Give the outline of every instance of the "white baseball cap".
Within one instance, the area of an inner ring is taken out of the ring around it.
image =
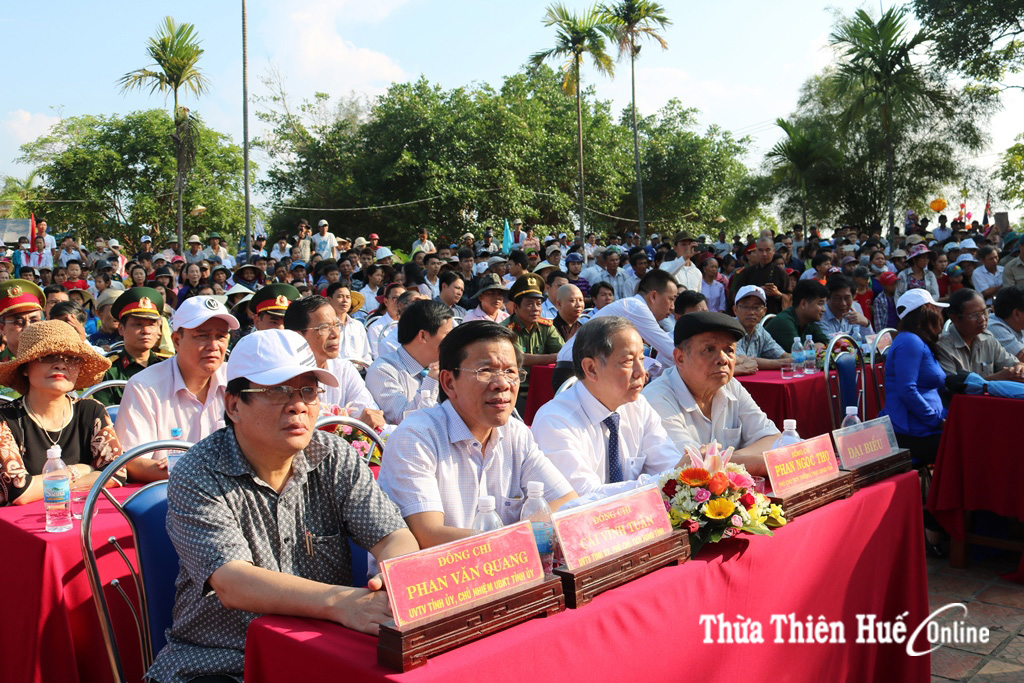
[[[958,264],[963,262],[980,263],[977,259],[969,253],[960,254],[954,263]]]
[[[299,333],[290,330],[271,329],[253,332],[241,339],[233,349],[227,364],[227,381],[243,377],[260,385],[277,385],[303,374],[313,372],[320,382],[332,387],[338,387],[338,379],[330,371],[317,367],[316,359],[308,343]]]
[[[762,287],[755,285],[745,285],[738,290],[735,299],[737,303],[747,296],[755,296],[760,299],[763,303],[767,304],[766,297],[766,293]]]
[[[974,240],[970,238],[963,240],[960,244],[960,248],[963,250],[972,249],[976,249],[978,248]]]
[[[182,329],[193,329],[200,326],[207,321],[214,318],[221,318],[227,323],[230,330],[239,330],[239,322],[227,309],[224,304],[211,296],[194,296],[185,300],[173,314],[171,325],[172,332]]]
[[[118,240],[116,239],[110,239],[108,243],[107,243],[109,247],[119,247],[121,246]]]
[[[931,304],[943,309],[950,305],[946,303],[935,302],[928,290],[919,288],[907,290],[897,301],[896,309],[898,317],[902,319],[911,312],[924,305]]]
[[[378,247],[375,253],[375,260],[382,260],[389,257],[393,257],[393,252],[389,248],[385,247]]]

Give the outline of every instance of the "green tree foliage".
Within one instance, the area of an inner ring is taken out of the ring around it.
[[[1024,69],[1024,0],[973,0],[969,3],[953,2],[946,0],[912,0],[911,7],[924,26],[935,38],[931,51],[939,63],[947,68],[956,70],[968,77],[991,85],[1024,88],[1024,82],[1005,83]]]
[[[1024,205],[1024,134],[1017,136],[1016,141],[1002,156],[996,177],[1003,183],[1002,198],[1020,205]]]
[[[45,218],[58,230],[70,225],[80,240],[99,236],[120,238],[135,246],[142,234],[151,234],[158,244],[175,237],[175,192],[176,152],[167,142],[175,127],[170,115],[164,110],[146,110],[122,116],[83,116],[63,119],[45,135],[23,146],[20,161],[35,166],[42,181],[41,186],[49,198],[92,201],[31,205],[38,218]],[[200,216],[184,216],[187,231],[203,234],[209,231],[238,235],[244,223],[241,150],[224,135],[205,127],[197,120],[201,133],[190,182],[185,191],[185,204],[190,207],[201,205],[208,209]]]
[[[25,178],[17,178],[13,176],[3,176],[0,188],[0,218],[21,219],[29,218],[31,214],[30,203],[35,203],[44,198],[44,192],[38,184],[38,174],[34,169]]]
[[[803,127],[795,125],[780,118],[776,122],[786,135],[784,139],[777,143],[767,154],[766,158],[773,166],[775,178],[781,181],[790,183],[797,188],[800,194],[801,212],[801,225],[807,225],[807,190],[808,182],[816,172],[824,172],[826,165],[833,162],[836,155],[828,139],[820,136],[822,131],[815,127]]]

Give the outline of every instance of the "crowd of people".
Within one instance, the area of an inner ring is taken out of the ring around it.
[[[389,617],[380,577],[352,576],[349,537],[378,561],[470,535],[478,497],[492,494],[503,523],[518,521],[529,482],[539,482],[553,510],[653,481],[661,472],[690,462],[683,449],[718,442],[753,474],[766,474],[763,456],[780,432],[735,376],[780,368],[797,338],[821,348],[839,333],[861,340],[890,329],[885,408],[900,442],[921,462],[933,461],[946,414],[943,392],[948,377],[974,372],[990,380],[1024,381],[1024,238],[940,218],[938,228],[915,222],[894,242],[877,229],[838,227],[826,238],[814,226],[729,240],[685,233],[643,241],[633,232],[599,242],[596,234],[535,235],[532,227],[514,220],[511,243],[499,244],[490,230],[447,244],[421,228],[405,262],[375,234],[350,241],[319,220],[315,233],[304,219],[269,245],[263,235],[233,255],[217,233],[157,250],[147,236],[129,259],[117,239],[97,239],[88,252],[70,235],[51,238],[44,223],[30,250],[27,238],[0,263],[0,382],[9,400],[0,405],[0,504],[25,504],[42,498],[41,472],[47,448],[60,445],[76,488],[86,488],[121,452],[157,440],[179,438],[195,444],[170,475],[167,529],[180,557],[174,624],[149,676],[164,683],[241,680],[246,626],[259,613],[322,617],[371,634]],[[318,417],[346,413],[389,435],[378,482],[345,440],[314,428]],[[540,408],[529,428],[521,419],[535,366],[551,364],[557,395]],[[133,460],[110,484],[168,478],[166,453]],[[111,378],[126,382],[82,400],[74,393]]]

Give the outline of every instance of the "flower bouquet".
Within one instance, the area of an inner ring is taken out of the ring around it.
[[[346,440],[359,455],[371,465],[381,465],[382,450],[367,436],[355,430],[350,425],[329,425],[320,429],[336,435]],[[348,406],[339,406],[335,404],[321,404],[320,417],[331,416],[352,416],[353,410]],[[385,444],[388,437],[394,429],[394,425],[385,425],[382,429],[377,430],[378,435]]]
[[[772,503],[764,494],[755,491],[753,479],[742,465],[729,462],[733,451],[731,447],[720,454],[719,444],[713,442],[707,446],[707,455],[702,457],[698,451],[690,446],[685,447],[693,466],[669,471],[659,477],[659,485],[672,526],[689,532],[692,556],[696,554],[704,544],[735,536],[742,532],[760,535],[772,535],[771,529],[786,524],[781,507]]]

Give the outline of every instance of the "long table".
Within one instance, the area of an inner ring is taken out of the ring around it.
[[[929,656],[909,657],[903,645],[857,644],[857,614],[872,614],[889,621],[906,612],[905,623],[917,625],[929,614],[919,485],[916,473],[907,473],[859,491],[850,499],[838,501],[800,517],[771,537],[743,537],[704,547],[697,558],[678,567],[667,567],[596,597],[591,604],[544,619],[536,619],[431,659],[424,667],[400,674],[376,665],[376,639],[325,621],[273,616],[256,619],[248,630],[245,679],[249,683],[268,683],[285,680],[362,682],[367,681],[447,682],[483,678],[492,683],[532,680],[594,681],[747,680],[752,676],[794,682],[891,680],[904,682],[929,680]],[[775,630],[771,616],[791,614],[801,621],[821,615],[844,624],[846,644],[774,644]],[[706,643],[699,616],[721,614],[732,620],[741,615],[763,623],[765,644]]]
[[[0,639],[8,655],[1,669],[0,680],[42,683],[108,682],[113,680],[84,567],[80,538],[80,521],[76,520],[72,530],[54,534],[45,532],[45,516],[42,501],[25,505],[0,508],[0,545],[5,555],[4,569],[6,586],[3,616],[0,620]],[[105,539],[116,536],[134,562],[134,550],[128,525],[102,498],[94,523],[94,539],[101,575],[107,581],[120,577],[122,586],[134,601],[136,596],[123,561]],[[107,594],[127,673],[131,680],[140,680],[142,669],[137,637],[132,626],[132,618],[118,594],[112,588]],[[126,498],[139,486],[128,486],[113,492],[118,501]]]

